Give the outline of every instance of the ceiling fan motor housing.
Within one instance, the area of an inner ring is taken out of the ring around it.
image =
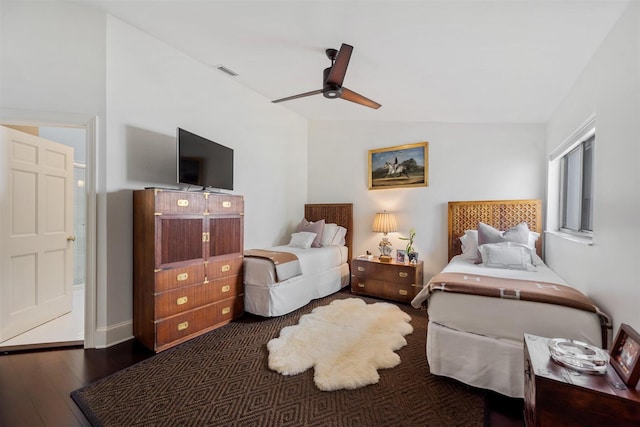
[[[335,99],[340,97],[342,93],[342,88],[336,84],[327,83],[328,76],[332,68],[333,67],[329,67],[324,69],[323,76],[323,96],[329,99]]]

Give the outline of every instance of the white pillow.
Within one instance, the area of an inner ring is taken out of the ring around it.
[[[462,252],[462,257],[470,259],[475,259],[478,257],[477,244],[478,243],[477,230],[466,230],[464,235],[459,238],[461,242]]]
[[[344,246],[346,242],[345,240],[346,232],[347,234],[347,229],[341,226],[338,226],[338,229],[331,243],[331,246]]]
[[[503,242],[497,243],[486,244],[478,246],[478,251],[481,253],[482,263],[485,267],[524,270],[536,270],[532,262],[531,249],[524,245],[511,242]]]
[[[316,233],[301,231],[303,232],[292,233],[290,241],[288,246],[298,247],[306,249],[310,248],[316,236]]]
[[[478,241],[478,230],[466,230],[464,235],[462,235],[459,239],[461,243],[462,255],[464,258],[473,259],[477,259],[478,255],[477,249]],[[533,231],[529,231],[527,246],[535,251],[536,247],[536,243],[540,236],[540,234]],[[540,259],[537,255],[536,253],[536,258]],[[534,265],[538,265],[535,262]]]
[[[331,246],[331,244],[338,230],[338,225],[334,223],[327,223],[324,227],[321,240],[321,246]]]

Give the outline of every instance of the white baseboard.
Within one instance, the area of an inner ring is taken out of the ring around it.
[[[94,339],[95,348],[106,348],[123,342],[133,338],[133,321],[129,320],[121,323],[104,327],[97,327]]]

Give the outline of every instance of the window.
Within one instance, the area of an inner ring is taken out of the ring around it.
[[[593,175],[595,132],[594,128],[560,159],[560,205],[561,209],[560,222],[560,228],[564,231],[575,232],[587,234],[593,232]]]

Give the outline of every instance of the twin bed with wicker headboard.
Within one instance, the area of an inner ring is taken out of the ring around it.
[[[546,337],[574,339],[606,348],[610,331],[610,320],[584,295],[571,287],[545,265],[539,257],[542,249],[542,227],[541,204],[540,200],[504,200],[491,201],[450,202],[448,212],[448,238],[449,264],[426,285],[411,303],[415,308],[425,307],[428,313],[427,344],[426,351],[431,373],[451,377],[473,386],[493,390],[508,396],[524,397],[523,337],[525,333]],[[482,246],[490,238],[498,239]]]
[[[311,301],[335,293],[350,283],[349,261],[352,254],[353,230],[353,207],[351,203],[335,203],[333,204],[305,204],[305,222],[325,224],[320,231],[312,227],[322,244],[317,247],[306,247],[295,242],[293,234],[289,245],[283,245],[263,250],[245,250],[244,274],[245,311],[265,317],[279,316],[290,312],[307,304]],[[283,254],[295,254],[294,260],[282,259]]]

